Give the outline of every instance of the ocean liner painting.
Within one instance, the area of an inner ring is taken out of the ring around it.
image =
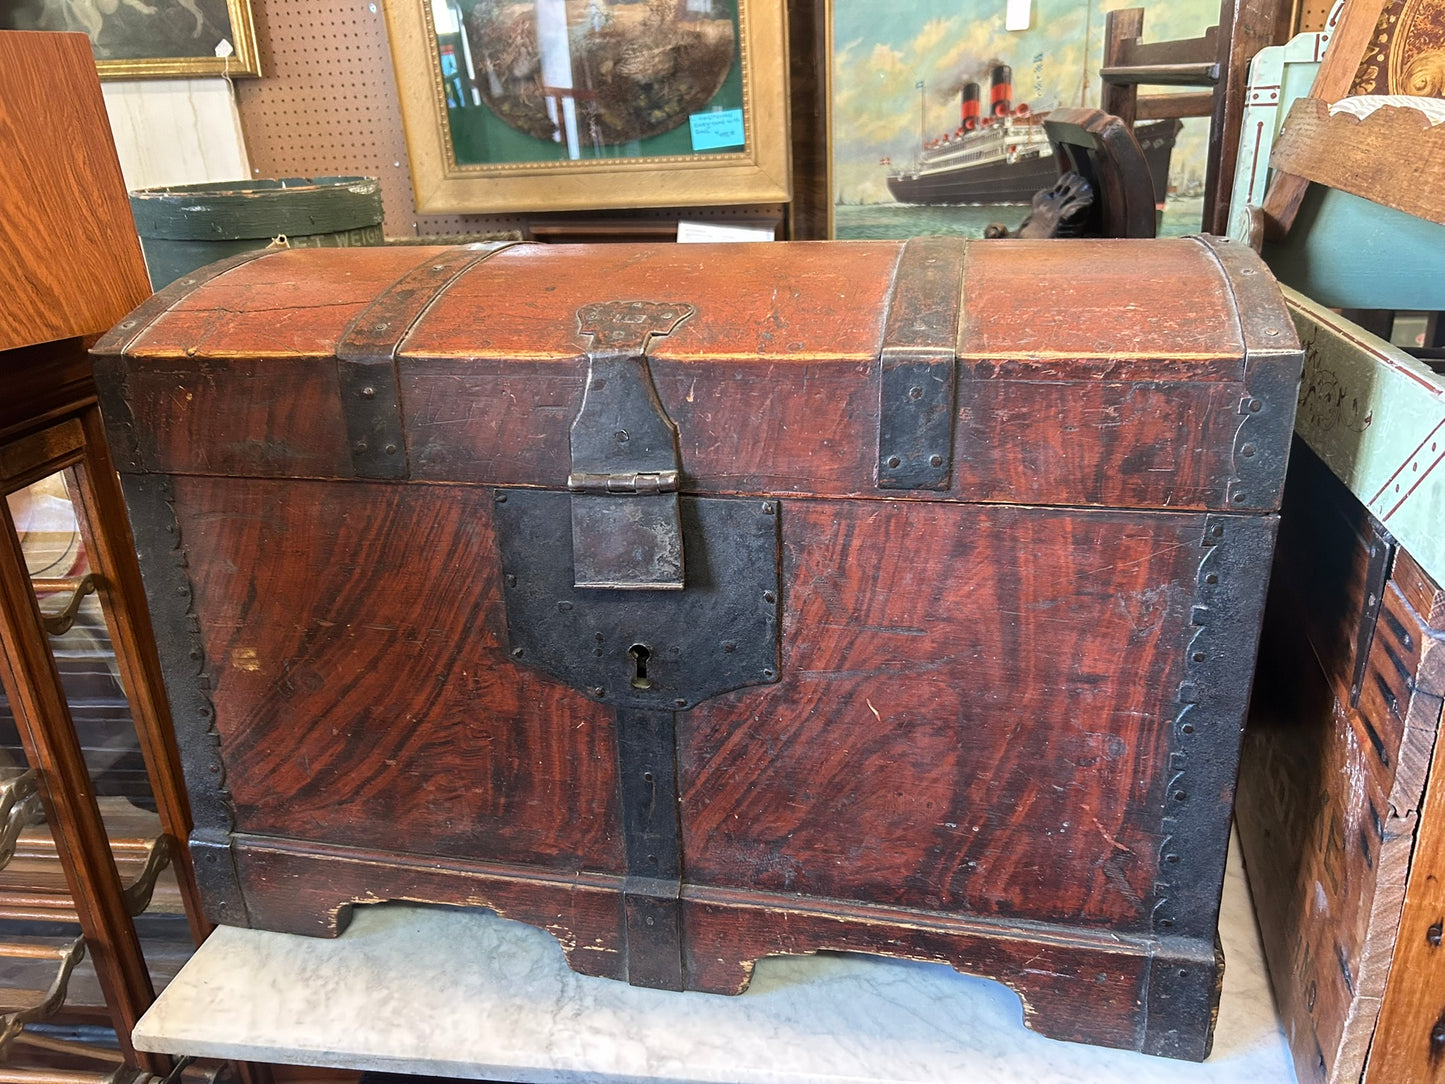
[[[969,82],[962,86],[959,125],[952,131],[923,142],[915,161],[907,167],[888,172],[887,188],[898,203],[960,205],[1028,203],[1036,192],[1054,185],[1059,173],[1043,123],[1048,113],[1034,113],[1027,104],[1012,104],[1012,68],[1001,64],[992,67],[988,116],[981,115],[979,83]],[[1167,193],[1170,159],[1181,122],[1173,119],[1140,123],[1134,131],[1150,169],[1157,204],[1162,205]]]
[[[832,22],[829,145],[833,236],[858,239],[945,234],[982,237],[992,225],[1016,225],[1021,216],[1014,211],[1058,179],[1043,124],[1055,109],[1099,107],[1106,8],[1143,7],[1148,41],[1196,38],[1219,19],[1219,0],[1030,0],[1024,24],[1007,25],[1005,3],[987,0],[829,0]],[[1163,204],[1162,233],[1198,231],[1208,149],[1209,118],[1144,120],[1133,131],[1150,166],[1156,204]]]

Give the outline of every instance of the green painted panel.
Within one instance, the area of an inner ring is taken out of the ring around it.
[[[1432,311],[1445,309],[1445,227],[1337,190],[1311,185],[1286,241],[1280,245],[1265,244],[1262,254],[1277,278],[1326,306],[1348,308],[1399,309]]]
[[[1268,160],[1280,127],[1293,101],[1308,94],[1319,66],[1327,36],[1317,32],[1297,35],[1286,44],[1262,49],[1249,64],[1249,83],[1241,128],[1240,145],[1230,204],[1229,237],[1247,244],[1250,224],[1249,207],[1263,204],[1269,178]]]
[[[1434,578],[1445,583],[1445,378],[1320,304],[1288,288],[1285,292],[1306,355],[1295,430]],[[1437,293],[1434,307],[1445,307]]]

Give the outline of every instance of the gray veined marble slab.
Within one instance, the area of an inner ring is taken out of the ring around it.
[[[760,960],[750,990],[740,997],[655,991],[573,974],[550,934],[482,912],[397,905],[359,907],[348,933],[332,941],[232,928],[218,928],[138,1024],[133,1037],[141,1049],[241,1059],[560,1084],[637,1081],[790,1084],[885,1082],[889,1084],[1107,1084],[1185,1084],[1208,1081],[1247,1084],[1294,1081],[1288,1053],[1274,1010],[1236,851],[1232,853],[1221,930],[1228,963],[1213,1055],[1202,1065],[1049,1040],[1024,1029],[1019,999],[1001,985],[956,973],[946,966],[842,954]]]

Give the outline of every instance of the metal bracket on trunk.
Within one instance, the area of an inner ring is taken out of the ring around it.
[[[681,590],[684,580],[682,536],[677,492],[680,467],[677,430],[658,398],[645,354],[652,337],[668,334],[696,310],[689,304],[633,301],[591,304],[578,311],[579,332],[593,338],[595,348],[588,351],[588,376],[582,405],[571,429],[572,544],[576,587],[623,589]]]
[[[1368,560],[1361,612],[1356,634],[1355,651],[1350,698],[1350,707],[1358,707],[1378,619],[1396,548],[1396,541],[1386,528],[1372,516],[1368,516],[1368,522],[1371,533],[1368,549]]]
[[[895,275],[880,358],[877,484],[880,489],[947,489],[950,483],[955,425],[956,346],[961,305],[964,243],[956,238],[923,238],[906,242]]]
[[[386,290],[351,322],[343,333],[336,349],[338,389],[355,477],[371,479],[405,479],[410,476],[396,358],[408,334],[432,303],[471,267],[510,246],[512,241],[459,247],[426,258]]]
[[[777,501],[671,496],[679,511],[679,548],[684,541],[691,557],[685,590],[637,592],[578,587],[566,537],[577,529],[576,494],[520,488],[495,491],[492,521],[499,551],[506,619],[506,651],[517,664],[532,667],[616,709],[617,777],[627,870],[622,896],[628,981],[634,984],[673,990],[686,988],[680,897],[684,867],[678,808],[676,714],[706,699],[740,688],[778,682],[780,674],[781,566],[780,506]],[[639,498],[597,495],[594,499],[622,505]]]

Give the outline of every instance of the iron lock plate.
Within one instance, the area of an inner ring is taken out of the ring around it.
[[[688,709],[703,699],[739,688],[776,682],[780,669],[780,510],[778,502],[730,498],[678,497],[683,545],[688,555],[687,584],[682,590],[615,590],[574,586],[572,494],[556,491],[504,488],[495,493],[494,521],[501,562],[509,651],[517,663],[534,667],[599,701],[622,708],[674,711]]]

